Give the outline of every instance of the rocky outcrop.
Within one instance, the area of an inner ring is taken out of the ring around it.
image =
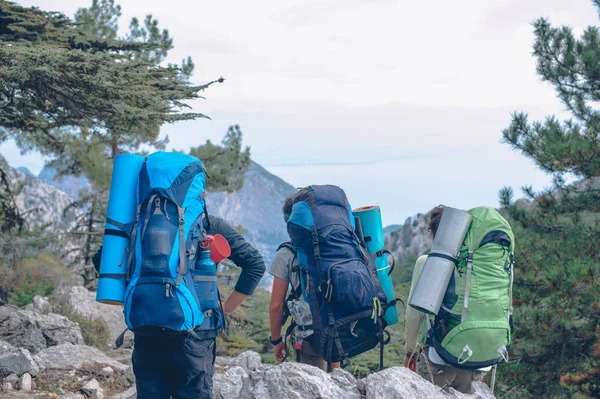
[[[494,397],[488,387],[482,383],[474,383],[475,393],[472,395],[467,395],[451,390],[450,394],[443,391],[429,382],[425,380],[415,373],[404,367],[394,367],[372,374],[366,378],[366,399],[424,398],[465,398],[490,399]]]
[[[423,214],[419,213],[413,217],[408,218],[401,227],[393,231],[386,232],[386,247],[393,255],[397,263],[402,264],[412,257],[416,257],[427,252],[431,247],[433,241],[427,230],[427,224],[429,221],[429,214]]]
[[[62,369],[66,370],[77,369],[84,369],[100,371],[104,367],[108,366],[117,371],[126,371],[129,367],[111,358],[99,350],[95,348],[83,345],[75,345],[67,343],[60,345],[51,347],[44,350],[35,355],[34,359],[39,366],[44,369]]]
[[[13,346],[26,349],[32,353],[36,353],[46,348],[64,343],[80,344],[84,343],[79,326],[64,316],[52,313],[44,314],[29,310],[14,310],[6,306],[0,308],[0,338]]]
[[[63,398],[67,399],[96,398],[135,399],[134,375],[127,359],[131,357],[131,349],[108,352],[112,357],[96,348],[68,341],[76,337],[75,342],[80,339],[79,327],[68,319],[52,313],[48,303],[41,297],[27,310],[16,310],[6,307],[0,307],[0,326],[3,330],[0,340],[0,392],[1,398]],[[327,373],[317,368],[293,362],[287,362],[281,365],[263,364],[259,354],[249,351],[233,358],[219,357],[215,360],[215,374],[213,380],[213,399],[344,399],[431,398],[492,399],[493,395],[487,386],[481,383],[475,384],[476,391],[474,395],[466,395],[453,391],[445,392],[404,367],[393,367],[370,375],[366,378],[358,380],[349,372],[339,369]],[[70,289],[66,298],[72,301],[88,302],[76,311],[83,313],[93,313],[96,308],[90,301],[91,294],[84,289]],[[43,338],[25,333],[25,329],[39,332]],[[21,345],[27,345],[33,348],[44,347],[35,353]],[[8,333],[13,326],[15,330],[14,336]]]
[[[26,173],[20,170],[10,168],[7,172],[13,185],[22,187],[15,199],[18,208],[26,215],[26,219],[29,225],[38,227],[48,225],[51,231],[64,231],[73,225],[79,213],[77,210],[67,207],[74,201],[69,195],[37,178]]]
[[[481,383],[475,384],[476,391],[474,395],[466,395],[453,391],[447,393],[404,367],[395,367],[372,374],[365,379],[358,380],[351,374],[339,368],[330,374],[311,366],[290,362],[277,366],[261,364],[256,362],[260,355],[251,352],[247,352],[230,360],[228,369],[215,375],[213,398],[218,399],[323,399],[327,398],[376,399],[451,398],[466,398],[489,399],[494,397],[488,387]],[[221,371],[225,362],[222,357],[219,363]]]
[[[39,367],[28,350],[23,348],[19,348],[0,356],[0,372],[6,375],[14,374],[18,376],[28,373],[34,375],[39,371]]]
[[[93,320],[103,321],[108,326],[110,334],[110,339],[108,345],[114,346],[115,341],[126,328],[124,319],[122,306],[103,304],[96,301],[96,293],[79,286],[67,288],[61,295],[61,300],[67,304],[72,310],[80,315]],[[125,343],[129,348],[132,344],[133,340],[133,334],[127,331]]]

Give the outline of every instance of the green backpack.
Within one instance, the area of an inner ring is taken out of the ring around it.
[[[467,211],[472,217],[472,221],[459,254],[458,261],[446,293],[440,310],[427,334],[427,343],[432,346],[445,362],[459,368],[476,369],[494,365],[503,360],[508,361],[508,348],[511,342],[512,314],[512,290],[514,271],[514,235],[508,222],[494,208],[478,207]]]

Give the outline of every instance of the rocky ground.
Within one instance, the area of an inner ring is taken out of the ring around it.
[[[93,294],[81,287],[74,287],[64,291],[61,297],[62,303],[68,303],[79,315],[105,321],[110,327],[110,339],[103,351],[85,344],[78,324],[61,315],[53,313],[53,307],[46,298],[36,297],[34,303],[21,310],[8,306],[0,307],[0,398],[77,399],[95,398],[136,399],[133,373],[131,367],[131,340],[127,341],[129,347],[118,350],[109,347],[124,326],[120,308],[96,303]],[[393,367],[358,380],[351,374],[340,369],[328,374],[313,367],[290,362],[279,366],[263,364],[259,354],[250,351],[233,358],[217,357],[215,364],[214,399],[287,398],[350,398],[494,398],[485,384],[478,384],[475,395],[469,396],[454,392],[446,393],[403,367]]]

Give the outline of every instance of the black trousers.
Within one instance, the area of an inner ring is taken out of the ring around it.
[[[196,399],[201,398],[212,399],[212,383],[216,350],[215,345],[215,339],[200,339],[190,334],[179,335],[174,337],[136,335],[132,359],[134,372],[136,379],[137,399]]]

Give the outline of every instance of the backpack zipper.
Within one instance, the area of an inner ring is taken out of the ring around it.
[[[165,286],[165,298],[174,297],[172,290],[173,289],[173,285],[169,283],[166,283]]]

